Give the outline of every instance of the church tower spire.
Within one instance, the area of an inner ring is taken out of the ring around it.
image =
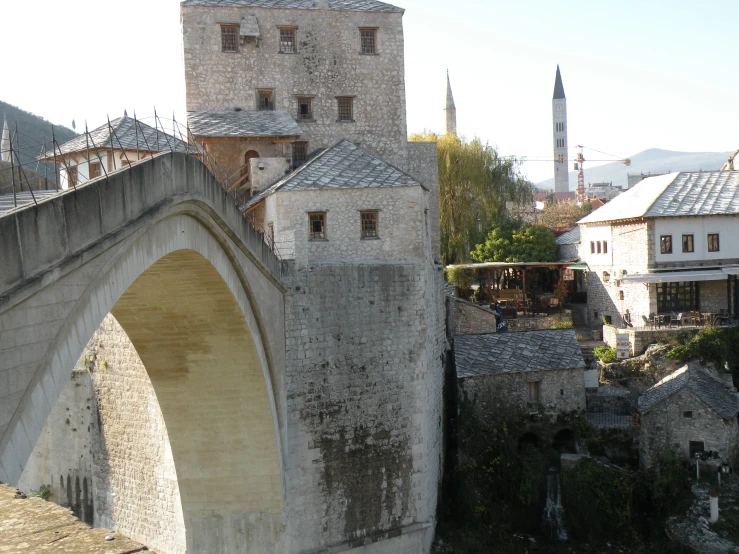
[[[445,109],[446,121],[446,127],[445,129],[446,133],[452,133],[456,135],[457,130],[456,121],[456,110],[450,83],[449,73],[447,69],[447,82],[446,105]]]
[[[2,132],[2,135],[0,139],[0,161],[11,162],[10,139],[9,129],[6,117],[4,116],[4,120]]]
[[[557,66],[552,104],[553,139],[554,179],[554,192],[569,192],[568,156],[567,121],[566,99],[559,66]]]

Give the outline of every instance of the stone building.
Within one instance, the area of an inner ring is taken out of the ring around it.
[[[84,133],[56,147],[51,148],[40,156],[39,161],[53,162],[59,167],[59,182],[62,189],[72,188],[89,180],[98,178],[162,151],[172,151],[185,152],[189,149],[184,142],[161,130],[130,117],[124,112],[123,116]]]
[[[723,171],[717,172],[675,173],[645,179],[584,218],[579,222],[581,237],[578,257],[587,264],[588,313],[591,324],[599,324],[602,318],[617,326],[623,324],[622,315],[629,309],[632,322],[639,325],[652,314],[687,315],[692,311],[737,314],[736,276],[739,272],[739,245],[733,238],[739,219],[739,205],[736,201],[739,172]]]
[[[439,261],[439,217],[436,143],[407,143],[404,75],[402,9],[374,0],[184,0],[181,9],[189,129],[230,177],[228,187],[242,192],[241,209],[280,258],[280,286],[286,289],[282,301],[269,307],[284,314],[284,350],[274,355],[285,363],[280,410],[286,443],[280,485],[284,510],[259,514],[247,522],[234,518],[196,528],[193,534],[182,529],[170,454],[159,439],[165,430],[157,410],[131,414],[141,402],[129,402],[131,386],[144,403],[156,398],[135,357],[125,336],[112,340],[118,329],[113,323],[89,343],[86,355],[95,357],[105,344],[108,367],[95,391],[103,425],[115,430],[128,415],[146,435],[104,436],[114,454],[134,448],[137,455],[109,460],[103,474],[92,469],[95,524],[103,522],[164,552],[209,551],[195,546],[245,538],[247,551],[292,554],[330,551],[412,554],[429,552],[435,529],[438,489],[442,468],[442,396],[446,342],[442,268]],[[143,476],[153,498],[142,499],[130,476]],[[47,480],[45,473],[23,476],[31,486]],[[106,483],[109,495],[132,501],[117,503],[94,483]],[[167,535],[157,530],[158,522],[172,522]]]
[[[488,405],[496,405],[501,398],[505,398],[508,405],[514,405],[528,413],[539,413],[551,418],[564,414],[585,409],[584,360],[573,330],[543,330],[504,334],[468,335],[455,337],[455,359],[460,401],[464,399],[476,403],[483,412]]]
[[[734,455],[739,439],[739,425],[736,420],[739,409],[739,397],[731,381],[731,374],[725,374],[723,379],[704,366],[691,362],[664,378],[639,397],[638,404],[640,415],[640,466],[647,468],[656,463],[664,450],[672,450],[681,458],[692,458],[696,452],[717,451],[725,460]]]
[[[555,193],[562,193],[569,192],[568,144],[567,133],[567,114],[566,99],[559,66],[557,68],[552,103],[553,154],[554,164],[554,189]]]

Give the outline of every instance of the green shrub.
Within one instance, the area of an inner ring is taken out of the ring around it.
[[[598,347],[594,348],[593,353],[596,358],[604,363],[613,363],[616,359],[616,349],[607,347]]]
[[[572,321],[558,321],[554,323],[553,328],[556,329],[569,329],[573,328],[573,326]]]
[[[663,516],[675,511],[675,507],[679,502],[690,490],[690,482],[688,472],[682,464],[680,463],[672,450],[665,450],[658,462],[657,473],[652,482],[652,502],[659,516]]]
[[[447,277],[449,282],[460,290],[466,290],[470,288],[475,278],[475,274],[473,270],[469,268],[457,267],[452,267],[447,270]]]
[[[46,501],[48,501],[51,495],[51,489],[49,485],[41,485],[38,491],[32,490],[26,495],[29,497],[36,497],[41,498]]]

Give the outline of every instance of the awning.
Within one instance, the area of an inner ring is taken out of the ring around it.
[[[575,270],[580,270],[587,271],[588,267],[586,262],[581,261],[567,267],[566,269]]]
[[[629,282],[654,283],[688,282],[697,281],[708,281],[725,280],[729,275],[721,269],[715,269],[711,270],[703,270],[639,274],[627,274],[622,277],[622,281]]]

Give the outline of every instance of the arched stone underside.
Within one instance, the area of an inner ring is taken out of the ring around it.
[[[157,395],[171,443],[181,497],[189,552],[278,551],[284,524],[281,430],[272,382],[279,384],[263,334],[283,321],[265,322],[259,319],[283,312],[282,292],[269,283],[249,281],[244,269],[249,261],[236,249],[228,248],[228,239],[214,231],[219,226],[202,224],[205,216],[194,218],[193,207],[176,206],[111,248],[45,287],[14,307],[30,312],[61,300],[69,312],[50,339],[37,344],[38,367],[6,432],[0,459],[0,479],[16,483],[53,405],[85,345],[108,312],[112,312],[129,335],[146,368]],[[273,306],[252,310],[255,296],[261,293]]]

